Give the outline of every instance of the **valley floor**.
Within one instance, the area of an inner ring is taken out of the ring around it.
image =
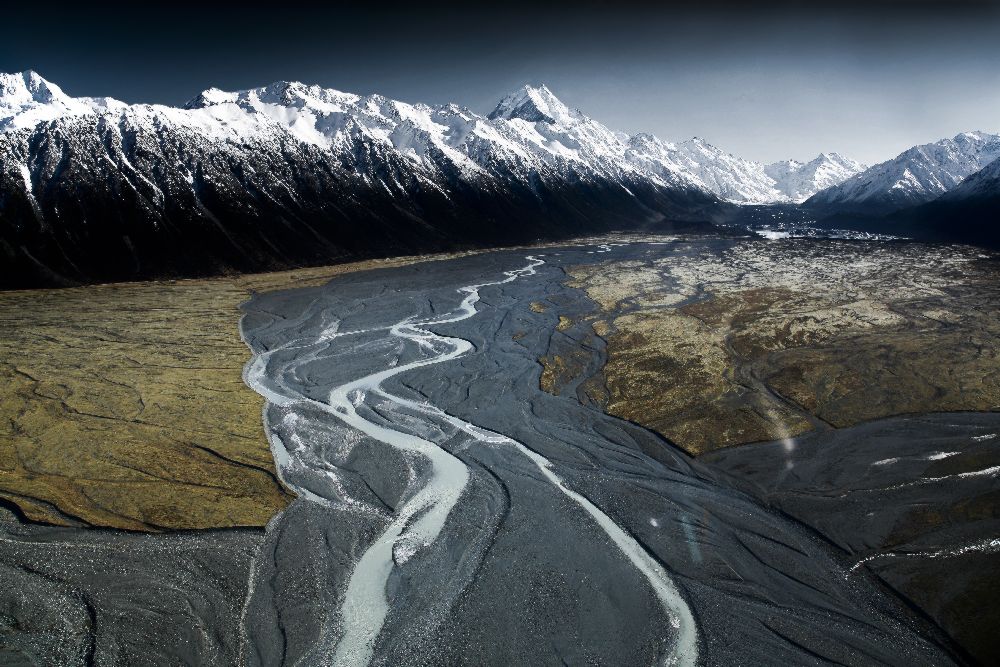
[[[274,462],[259,425],[263,401],[242,382],[241,371],[249,356],[239,334],[240,304],[256,292],[323,284],[341,273],[407,264],[425,258],[409,257],[272,273],[190,280],[109,284],[88,287],[0,292],[0,415],[0,500],[31,521],[61,526],[105,527],[144,531],[262,526],[292,498],[275,477]]]
[[[263,400],[244,384],[240,375],[249,355],[239,335],[240,304],[255,292],[322,284],[340,273],[407,264],[422,258],[411,257],[274,273],[193,280],[113,284],[74,288],[0,292],[0,496],[0,574],[8,585],[0,596],[0,663],[54,665],[91,664],[235,664],[240,662],[240,618],[255,558],[263,543],[263,526],[294,497],[277,479],[273,457],[260,425]]]
[[[17,585],[0,596],[0,658],[13,664],[188,660],[203,664],[325,662],[344,664],[511,664],[697,661],[708,664],[781,659],[942,664],[997,655],[992,574],[999,563],[1000,373],[998,257],[969,248],[896,242],[632,237],[460,257],[412,258],[244,277],[1,293],[0,486],[0,567]],[[239,375],[248,353],[237,328],[238,306],[254,293],[244,307],[243,333],[253,353],[244,385]]]
[[[657,431],[679,447],[725,473],[734,484],[814,528],[873,571],[929,615],[985,665],[1000,653],[993,629],[1000,620],[994,571],[1000,564],[1000,448],[1000,318],[1000,256],[974,248],[903,242],[786,239],[720,244],[675,244],[666,251],[632,255],[567,267],[568,285],[585,290],[596,307],[562,318],[543,361],[542,387],[556,394],[568,393],[604,410]],[[604,364],[594,367],[592,349],[604,344]]]

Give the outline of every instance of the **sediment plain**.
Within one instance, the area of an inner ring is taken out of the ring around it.
[[[962,664],[990,654],[989,574],[996,569],[997,461],[996,257],[968,248],[885,242],[713,237],[623,237],[417,262],[415,258],[267,275],[0,295],[9,336],[5,341],[4,449],[0,564],[16,584],[0,596],[0,658],[12,664],[527,664]]]
[[[583,289],[601,310],[586,316],[597,335],[607,339],[607,361],[602,370],[608,394],[604,404],[608,412],[650,427],[694,455],[737,444],[780,439],[818,428],[840,428],[892,415],[963,410],[1000,410],[1000,320],[994,315],[1000,303],[1000,267],[996,256],[970,247],[929,245],[904,242],[788,239],[747,241],[720,248],[679,244],[661,256],[643,260],[612,261],[568,267],[569,285]]]
[[[736,485],[816,530],[852,557],[851,577],[868,568],[944,628],[975,663],[990,664],[1000,649],[995,629],[1000,618],[996,572],[1000,562],[1000,446],[1000,413],[961,412],[892,417],[832,431],[815,430],[796,438],[717,450],[700,459],[729,474]]]
[[[1000,486],[998,482],[1000,406],[1000,256],[974,248],[893,241],[754,240],[716,245],[679,243],[659,254],[568,266],[568,285],[585,290],[597,307],[579,317],[584,326],[576,337],[554,336],[543,362],[542,385],[548,392],[573,392],[582,401],[652,429],[730,478],[732,484],[817,530],[865,568],[869,568],[956,639],[971,660],[989,664],[1000,651],[994,629],[999,619],[994,572],[1000,567]],[[605,364],[595,366],[590,352],[605,342]]]
[[[0,292],[0,379],[0,414],[0,497],[31,521],[64,526],[90,526],[150,531],[263,525],[292,498],[275,477],[273,459],[259,424],[263,400],[244,385],[240,374],[248,353],[239,333],[240,305],[255,292],[321,284],[341,273],[409,263],[427,258],[405,257],[298,270],[207,279],[98,285],[88,287]]]
[[[299,497],[269,526],[266,555],[247,609],[247,634],[254,663],[333,661],[337,664],[798,664],[807,662],[945,664],[963,661],[961,649],[828,538],[753,499],[728,473],[697,460],[652,431],[604,412],[602,401],[615,394],[604,376],[616,323],[586,291],[572,285],[574,267],[628,262],[640,265],[672,257],[707,261],[753,240],[708,238],[571,245],[527,251],[504,251],[446,262],[342,276],[321,288],[263,294],[245,305],[244,334],[255,355],[246,380],[269,401],[265,421],[283,478]],[[320,583],[303,595],[302,580]],[[671,384],[670,373],[661,373],[660,386]]]
[[[265,524],[294,497],[277,479],[273,457],[261,426],[262,399],[244,384],[240,375],[249,353],[239,334],[240,304],[256,291],[325,283],[338,273],[405,264],[422,258],[407,257],[310,269],[208,279],[102,285],[65,289],[0,292],[0,415],[0,568],[8,585],[0,595],[0,661],[4,664],[237,664],[240,660],[240,615]]]

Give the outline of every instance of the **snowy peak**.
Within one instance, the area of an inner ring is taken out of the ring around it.
[[[0,76],[0,132],[30,128],[65,117],[85,114],[98,115],[122,129],[165,127],[181,128],[211,142],[263,140],[270,144],[291,140],[343,155],[343,164],[367,157],[357,147],[367,142],[418,167],[429,179],[449,173],[471,181],[488,176],[498,169],[506,170],[504,178],[530,179],[532,173],[583,174],[600,179],[702,191],[736,203],[767,203],[798,200],[816,191],[808,180],[824,173],[823,185],[837,182],[839,162],[826,154],[810,170],[791,160],[785,164],[782,178],[769,177],[762,165],[732,155],[697,137],[678,144],[663,141],[650,134],[620,134],[566,105],[546,86],[525,86],[504,97],[492,112],[485,117],[457,105],[428,106],[392,100],[376,94],[363,96],[293,81],[278,81],[262,87],[229,92],[214,87],[203,91],[180,109],[159,105],[128,105],[111,99],[71,98],[32,71]],[[792,171],[799,175],[794,188],[785,188],[783,182]]]
[[[673,144],[663,141],[654,135],[647,133],[638,133],[628,138],[628,142],[631,147],[636,150],[653,153],[658,153],[665,152],[674,148]]]
[[[763,166],[764,172],[775,181],[775,187],[791,201],[802,202],[817,192],[840,183],[866,169],[865,165],[845,157],[837,153],[822,153],[808,163],[802,163],[795,160],[780,161]]]
[[[214,87],[204,91],[184,105],[184,108],[190,110],[204,108],[216,105],[231,103],[236,103],[239,97],[238,93],[223,91]]]
[[[69,97],[57,86],[49,82],[34,71],[28,70],[20,73],[6,74],[0,72],[0,131],[26,128],[68,115],[76,115],[91,112],[91,107],[86,102]]]
[[[315,109],[327,113],[342,110],[344,105],[351,105],[359,102],[359,96],[315,85],[309,85],[297,82],[287,82],[283,81],[274,83],[266,87],[246,91],[246,96],[266,104],[288,107]]]
[[[842,209],[865,208],[887,212],[928,202],[953,189],[969,176],[975,173],[1000,156],[1000,136],[982,132],[966,132],[936,142],[915,146],[901,153],[893,159],[876,165],[835,186],[823,190],[810,199],[811,204]]]
[[[965,146],[972,147],[974,151],[976,146],[996,140],[996,135],[982,131],[973,131],[960,133],[951,139],[957,146]]]
[[[0,104],[7,106],[25,106],[35,104],[48,104],[69,99],[58,86],[49,82],[32,70],[28,70],[19,73],[9,74],[0,73]]]
[[[834,153],[825,153],[808,163],[789,160],[766,165],[736,157],[698,137],[676,144],[663,141],[651,134],[641,133],[629,137],[629,145],[635,151],[653,156],[693,180],[700,186],[729,201],[745,204],[763,204],[781,202],[800,202],[824,187],[838,183],[861,170],[864,166]]]
[[[360,96],[314,85],[309,85],[298,82],[280,81],[262,87],[231,92],[224,91],[214,87],[203,91],[183,107],[189,110],[198,109],[227,104],[237,104],[249,111],[255,110],[261,105],[269,105],[297,109],[309,109],[322,112],[343,111],[345,107],[359,102]]]
[[[799,171],[805,164],[793,159],[785,160],[776,162],[765,165],[765,172],[772,176],[774,178],[778,178],[778,175],[783,175]]]
[[[959,201],[982,198],[995,198],[1000,197],[1000,156],[983,168],[969,176],[956,187],[940,197],[939,201]]]
[[[708,189],[722,198],[732,202],[748,204],[760,204],[787,201],[781,192],[776,189],[774,180],[766,175],[761,164],[734,156],[698,137],[694,137],[676,145],[673,150],[673,159],[681,170],[694,175]]]
[[[700,137],[695,136],[680,143],[680,147],[684,147],[688,150],[695,150],[703,152],[706,154],[719,155],[726,154],[723,150],[711,144]]]
[[[565,123],[580,119],[582,115],[577,111],[571,110],[564,104],[544,85],[537,87],[526,85],[502,99],[494,110],[487,117],[492,120],[500,118],[510,120],[519,119],[534,123],[543,122],[552,124],[559,123]]]

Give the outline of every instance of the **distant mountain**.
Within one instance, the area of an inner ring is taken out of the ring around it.
[[[849,229],[873,233],[881,233],[934,242],[957,242],[1000,248],[1000,158],[997,158],[932,201],[881,214],[865,211],[836,211],[812,223],[825,228]]]
[[[734,156],[698,137],[679,143],[665,142],[650,134],[642,133],[632,136],[629,143],[638,156],[644,156],[657,163],[670,165],[677,171],[690,177],[701,187],[730,202],[741,204],[767,204],[800,202],[822,189],[841,182],[864,169],[864,165],[834,153],[824,153],[806,164],[791,160],[766,165]]]
[[[0,132],[34,127],[40,123],[64,117],[92,113],[98,101],[90,99],[74,99],[64,94],[60,88],[48,82],[34,72],[30,71],[19,74],[0,74]]]
[[[429,106],[287,82],[241,91],[205,90],[182,108],[121,102],[110,98],[71,97],[36,73],[0,74],[0,286],[24,286],[271,269],[349,258],[523,242],[629,229],[677,230],[733,217],[734,204],[792,203],[862,168],[837,154],[823,154],[807,164],[790,161],[767,166],[735,157],[697,138],[674,145],[648,134],[622,135],[564,104],[547,88],[526,86],[508,95],[486,117],[454,104]]]
[[[919,206],[899,211],[886,217],[881,223],[883,227],[896,233],[924,240],[962,242],[1000,248],[1000,158],[998,158],[951,190],[933,201]]]
[[[793,202],[802,202],[821,190],[837,185],[866,169],[865,165],[845,157],[837,153],[823,153],[808,163],[802,163],[792,160],[772,163],[763,167],[764,173],[776,182],[776,189]]]
[[[938,198],[939,202],[958,202],[1000,198],[1000,156],[975,173],[969,176],[953,189]]]
[[[663,141],[650,134],[637,134],[630,139],[629,143],[638,157],[642,156],[657,163],[669,165],[678,172],[688,175],[701,187],[728,201],[739,203],[769,203],[782,199],[782,194],[776,190],[774,181],[764,174],[762,165],[729,154],[699,138],[695,138],[678,144]]]
[[[893,159],[874,166],[834,186],[821,191],[806,201],[806,206],[831,211],[855,211],[867,213],[886,213],[927,203],[954,189],[968,177],[1000,157],[1000,136],[981,132],[967,132],[953,138],[914,147],[905,151]]]
[[[72,98],[33,72],[0,76],[0,286],[26,286],[269,269],[359,257],[551,239],[623,229],[695,229],[725,208],[724,203],[670,163],[638,155],[626,137],[565,106],[546,87],[525,87],[505,97],[488,117],[455,105],[431,106],[393,101],[378,95],[361,96],[288,81],[239,92],[206,90],[183,108],[125,103],[105,98]]]

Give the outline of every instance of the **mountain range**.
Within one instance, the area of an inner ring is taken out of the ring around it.
[[[0,285],[25,286],[265,270],[355,258],[524,242],[625,229],[698,229],[721,210],[721,201],[666,165],[654,174],[627,160],[628,146],[609,129],[564,106],[544,89],[525,89],[505,98],[489,118],[454,105],[432,107],[284,82],[242,92],[204,91],[183,108],[125,103],[105,98],[72,98],[33,72],[3,76],[0,86],[0,242]]]
[[[866,166],[835,153],[824,153],[807,163],[788,160],[765,165],[732,155],[698,137],[677,144],[665,142],[650,134],[640,133],[629,138],[629,145],[634,149],[637,159],[669,165],[692,180],[701,188],[729,202],[740,204],[800,203],[824,188],[834,185],[864,170]]]
[[[983,132],[966,132],[951,138],[910,148],[892,159],[865,170],[811,196],[806,202],[807,206],[842,211],[862,211],[866,213],[886,213],[929,202],[956,188],[968,177],[1000,158],[1000,136]]]
[[[929,202],[916,206],[899,210],[876,220],[851,221],[850,227],[864,226],[870,229],[931,241],[960,242],[1000,248],[1000,157],[960,182],[952,189]]]
[[[288,82],[240,91],[205,90],[182,107],[126,103],[106,97],[71,97],[33,71],[0,75],[0,287],[22,287],[275,269],[355,258],[527,242],[622,230],[710,230],[710,223],[738,220],[742,204],[773,205],[830,211],[892,209],[881,201],[916,203],[953,188],[997,152],[997,137],[976,132],[914,149],[871,169],[835,153],[824,153],[807,163],[790,160],[766,165],[736,157],[698,138],[673,144],[646,133],[630,135],[614,131],[563,103],[547,88],[526,86],[502,98],[491,113],[483,115],[454,104],[430,106]],[[904,202],[898,190],[915,181]]]

